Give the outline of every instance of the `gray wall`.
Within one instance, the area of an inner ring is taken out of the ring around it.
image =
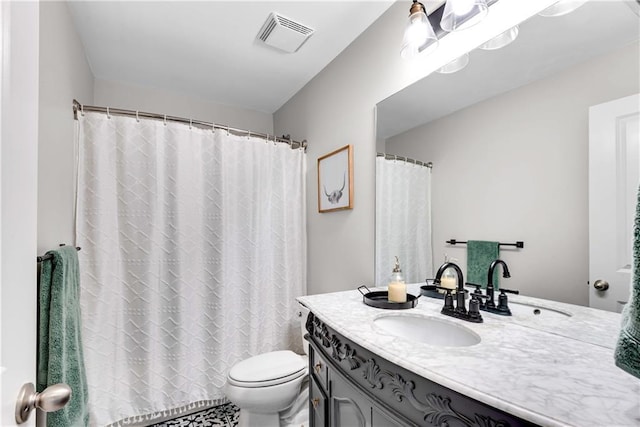
[[[308,84],[274,114],[275,133],[288,132],[296,139],[307,139],[309,143],[307,156],[308,294],[354,289],[362,283],[370,285],[374,282],[374,232],[375,164],[376,143],[374,110],[376,103],[420,77],[415,70],[407,70],[399,55],[402,24],[407,18],[407,4],[396,3]],[[347,144],[352,144],[354,151],[354,209],[320,214],[317,205],[317,158]]]
[[[40,9],[39,119],[38,172],[38,253],[42,253],[62,243],[75,244],[74,222],[75,176],[74,123],[72,111],[72,100],[76,98],[90,104],[93,100],[93,77],[85,56],[83,47],[75,30],[66,2],[40,2]]]
[[[204,99],[200,99],[178,93],[160,89],[135,86],[117,82],[96,79],[93,94],[94,103],[99,106],[119,108],[171,115],[207,121],[212,121],[218,124],[264,133],[273,134],[273,114],[265,113],[241,108],[218,104]]]
[[[512,241],[525,240],[525,248],[520,251],[501,250],[501,255],[511,268],[512,278],[503,281],[504,287],[518,289],[528,295],[585,305],[588,301],[588,112],[590,106],[640,92],[639,45],[635,43],[615,52],[568,69],[559,74],[533,83],[465,109],[387,140],[386,152],[434,162],[432,187],[434,264],[438,265],[444,258],[444,253],[459,259],[462,266],[466,265],[466,251],[464,246],[451,247],[443,243],[450,238]]]

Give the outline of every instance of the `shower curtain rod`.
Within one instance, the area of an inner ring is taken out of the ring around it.
[[[295,141],[291,139],[289,135],[283,135],[283,137],[244,130],[218,124],[185,118],[153,113],[107,107],[103,107],[83,105],[74,99],[73,106],[74,119],[78,120],[78,113],[82,114],[85,112],[96,112],[105,113],[108,115],[116,115],[139,118],[144,118],[160,120],[166,122],[168,121],[181,123],[206,129],[221,129],[239,136],[252,136],[280,143],[286,143],[290,145],[292,149],[302,147],[306,152],[307,146],[307,140]]]
[[[384,153],[378,152],[376,157],[383,157],[386,159],[393,160],[397,160],[404,161],[408,163],[412,163],[417,165],[424,166],[428,168],[433,168],[433,162],[424,162],[417,160],[405,157]]]

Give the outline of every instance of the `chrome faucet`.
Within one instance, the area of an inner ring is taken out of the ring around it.
[[[465,297],[464,280],[462,271],[457,264],[450,262],[446,262],[439,267],[434,279],[434,284],[439,289],[446,291],[444,299],[445,303],[441,313],[450,316],[469,321],[479,323],[483,321],[479,311],[479,301],[477,296],[473,296],[468,312],[465,303]],[[456,303],[454,308],[453,299],[451,293],[451,289],[440,287],[440,281],[443,274],[449,268],[454,269],[457,275],[457,284],[455,292]]]

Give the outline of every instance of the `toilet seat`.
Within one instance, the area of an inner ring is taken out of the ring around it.
[[[229,384],[240,387],[251,388],[256,388],[272,386],[285,383],[296,379],[307,374],[307,364],[304,358],[297,354],[288,350],[277,351],[261,354],[242,361],[235,365],[230,371],[228,377]]]

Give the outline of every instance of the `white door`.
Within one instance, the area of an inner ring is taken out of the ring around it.
[[[2,60],[0,70],[1,83],[0,88],[0,252],[0,365],[3,371],[0,375],[0,426],[9,427],[16,425],[14,416],[16,396],[23,383],[35,382],[36,360],[36,254],[37,155],[38,103],[38,46],[39,32],[38,25],[39,7],[37,2],[0,2],[0,47]],[[35,425],[35,417],[32,413],[28,423],[22,425]]]
[[[632,259],[633,226],[636,207],[638,186],[640,182],[640,94],[630,96],[590,107],[589,114],[589,259],[590,271],[589,303],[591,307],[620,312],[629,297]]]

